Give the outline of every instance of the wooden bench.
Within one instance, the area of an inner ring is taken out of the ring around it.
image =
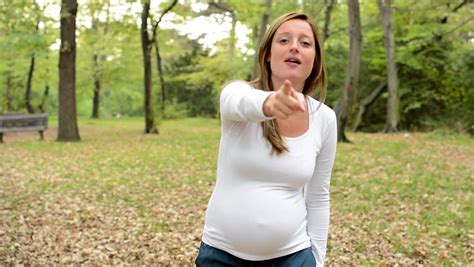
[[[34,131],[38,131],[40,135],[40,139],[44,140],[43,130],[44,132],[47,128],[47,119],[48,121],[47,113],[31,114],[23,114],[14,113],[10,114],[0,114],[0,143],[3,143],[3,133],[10,132]]]

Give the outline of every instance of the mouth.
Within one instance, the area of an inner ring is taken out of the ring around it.
[[[283,62],[289,63],[298,64],[298,65],[302,63],[301,62],[298,58],[288,58]]]

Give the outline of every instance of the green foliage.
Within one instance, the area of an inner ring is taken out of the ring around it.
[[[423,12],[418,12],[426,7],[427,3],[418,2],[412,6],[401,6],[403,11],[397,16],[398,30],[398,54],[400,70],[400,81],[402,113],[402,121],[406,128],[413,128],[432,129],[437,124],[432,121],[441,121],[452,127],[456,124],[464,125],[466,131],[471,127],[464,116],[452,116],[456,114],[472,113],[473,107],[466,106],[463,99],[468,90],[473,88],[472,78],[467,74],[471,71],[468,67],[473,65],[472,56],[468,56],[468,51],[472,50],[472,45],[465,40],[447,35],[450,29],[454,27],[460,21],[450,15],[447,24],[442,22],[442,17],[449,15],[449,5],[435,5],[430,9]]]
[[[470,72],[472,72],[472,56],[468,55],[472,48],[472,43],[467,34],[469,27],[463,26],[469,12],[469,7],[463,7],[455,12],[451,12],[455,5],[443,2],[435,3],[431,1],[401,1],[394,4],[394,24],[397,52],[401,117],[401,128],[408,129],[429,130],[443,125],[463,131],[472,131],[472,122],[468,114],[472,114],[474,107],[468,105],[469,93],[474,88]],[[357,111],[359,101],[370,93],[373,89],[386,80],[386,63],[381,20],[375,1],[370,2],[361,2],[361,14],[363,41],[361,75],[357,98],[353,105],[353,117]],[[331,23],[332,34],[326,44],[326,50],[330,85],[337,85],[337,92],[329,91],[328,100],[330,104],[339,94],[343,85],[346,64],[345,54],[348,49],[347,29],[340,32],[336,27],[347,27],[347,21],[341,16],[346,10],[337,4]],[[382,94],[377,101],[370,106],[363,120],[362,130],[371,131],[380,131],[385,124],[387,94]]]
[[[423,1],[396,1],[394,8],[394,31],[396,40],[402,129],[426,130],[444,127],[473,133],[473,69],[471,8],[468,4],[454,12],[453,8],[462,1]],[[90,116],[94,86],[94,75],[101,75],[101,101],[100,112],[102,116],[139,116],[143,114],[143,61],[139,31],[140,10],[133,8],[133,1],[111,3],[109,19],[105,19],[109,0],[91,0],[79,5],[77,20],[76,96],[79,116]],[[32,86],[32,104],[36,108],[41,102],[45,88],[50,87],[44,110],[52,114],[57,114],[58,98],[58,14],[53,17],[43,11],[45,6],[23,0],[8,0],[0,2],[0,112],[23,110],[25,89],[31,56],[34,52],[36,63]],[[203,48],[203,35],[193,41],[176,30],[160,28],[158,34],[166,89],[165,118],[176,118],[186,116],[218,116],[218,94],[226,82],[239,79],[247,80],[256,56],[232,47],[231,38],[222,38],[211,51]],[[360,82],[349,120],[349,126],[357,111],[360,101],[387,79],[383,33],[379,11],[375,1],[361,1],[360,6],[363,40]],[[324,45],[328,79],[328,92],[326,103],[332,107],[336,105],[345,80],[349,42],[346,1],[335,1],[331,16],[329,36]],[[243,25],[249,29],[247,49],[255,50],[257,34],[265,7],[265,1],[225,0],[220,3],[233,10],[239,25]],[[162,23],[183,24],[199,16],[218,17],[216,23],[229,22],[231,13],[207,6],[199,1],[180,1]],[[274,1],[269,15],[271,21],[285,12],[304,10],[314,18],[321,31],[324,26],[324,1],[309,0]],[[380,131],[385,123],[387,94],[383,93],[368,109],[361,126],[363,131]],[[154,104],[157,116],[161,116],[160,111],[161,84],[157,74],[156,57],[152,54]],[[151,8],[152,16],[155,20],[170,2],[165,1]],[[100,66],[94,65],[93,54],[100,56]],[[96,24],[91,24],[92,18],[96,18]],[[58,4],[46,2],[52,7]]]
[[[49,76],[50,67],[48,67],[49,61],[49,52],[48,47],[55,40],[48,34],[46,29],[52,25],[52,20],[43,14],[44,7],[40,7],[38,3],[34,2],[33,4],[28,1],[7,1],[0,3],[0,47],[0,112],[15,111],[22,110],[25,108],[23,100],[26,88],[26,84],[32,55],[35,57],[35,72],[33,76],[32,97],[31,102],[35,109],[40,103],[41,97],[48,81],[44,79]]]

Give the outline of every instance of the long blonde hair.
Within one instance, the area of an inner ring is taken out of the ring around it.
[[[306,21],[311,27],[315,40],[315,58],[312,70],[305,82],[304,87],[302,92],[305,96],[314,92],[319,88],[319,99],[320,103],[324,102],[326,95],[326,73],[323,58],[323,51],[318,30],[315,23],[304,13],[291,12],[281,16],[274,21],[266,32],[260,44],[257,56],[258,57],[259,73],[256,79],[250,82],[253,87],[265,91],[272,91],[274,90],[272,82],[270,62],[267,61],[271,48],[273,38],[277,30],[284,22],[295,19]],[[288,150],[282,138],[276,119],[273,119],[262,122],[263,133],[266,138],[272,145],[272,152],[278,155]]]

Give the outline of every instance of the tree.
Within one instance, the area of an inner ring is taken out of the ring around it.
[[[42,19],[42,11],[36,2],[32,4],[27,1],[19,0],[17,1],[8,1],[8,3],[0,4],[0,45],[0,81],[2,92],[0,95],[0,112],[7,111],[16,111],[25,110],[30,113],[34,112],[31,100],[34,98],[33,91],[33,76],[37,57],[44,49],[44,40],[43,36],[38,29],[38,25]],[[23,18],[20,23],[19,17]]]
[[[35,68],[36,56],[37,44],[42,42],[37,40],[42,38],[35,37],[36,42],[33,41],[33,48],[31,52],[30,60],[30,64],[27,81],[24,99],[26,108],[29,113],[34,113],[35,111],[31,103],[32,88],[32,84],[33,76]],[[34,35],[40,36],[39,25],[42,21],[42,15],[47,6],[45,4],[41,10],[36,1],[33,5],[33,12],[36,16],[34,31]],[[40,108],[42,107],[40,103]]]
[[[350,31],[350,43],[349,56],[344,87],[336,108],[336,112],[338,129],[338,141],[346,142],[350,142],[345,133],[345,128],[349,117],[349,113],[352,99],[358,87],[361,59],[361,48],[362,38],[360,20],[360,13],[358,0],[348,0],[348,11]]]
[[[162,63],[162,60],[160,52],[159,43],[157,39],[159,24],[162,20],[165,15],[176,5],[178,1],[177,0],[173,0],[173,1],[162,13],[160,17],[155,23],[153,26],[153,34],[152,41],[154,44],[157,60],[157,69],[159,76],[160,80],[161,92],[161,113],[164,118],[165,107],[166,93],[166,85],[164,79]]]
[[[362,122],[362,117],[363,119],[364,114],[369,106],[374,103],[374,102],[381,94],[386,87],[386,83],[384,82],[380,84],[379,84],[371,93],[360,101],[359,110],[356,116],[354,123],[352,127],[352,131],[356,132],[359,126]]]
[[[257,74],[258,68],[258,57],[257,59],[258,52],[258,48],[263,37],[266,31],[267,26],[269,22],[269,15],[272,5],[272,0],[264,0],[265,2],[265,9],[262,15],[261,19],[261,23],[259,29],[257,38],[255,54],[252,73],[252,79],[254,79],[257,77],[258,73]]]
[[[77,122],[76,109],[76,94],[75,90],[76,76],[75,62],[76,56],[76,36],[75,32],[76,28],[76,16],[78,8],[77,0],[62,0],[61,8],[60,31],[61,42],[59,64],[59,104],[58,141],[79,141],[80,139]]]
[[[383,132],[393,132],[397,131],[400,118],[400,112],[399,108],[400,102],[400,98],[398,92],[398,73],[396,59],[396,51],[395,40],[393,31],[392,2],[391,0],[385,0],[385,6],[381,0],[377,0],[377,4],[380,11],[384,33],[384,43],[386,55],[386,60],[388,84],[389,97],[387,103],[387,114],[386,125]]]
[[[29,113],[34,113],[34,110],[31,104],[31,92],[32,82],[35,64],[35,52],[31,52],[31,58],[30,67],[28,72],[28,76],[24,99],[25,101],[25,105],[28,112]],[[35,29],[37,31],[39,30],[38,26],[40,21],[39,22],[39,18],[36,24]],[[36,2],[34,6],[37,6]]]
[[[150,14],[150,0],[143,2],[143,8],[141,16],[141,36],[143,57],[144,71],[144,92],[145,126],[145,134],[159,134],[158,129],[155,123],[152,101],[152,81],[151,56],[151,52],[153,45],[153,41],[148,32],[148,21]]]
[[[329,0],[329,4],[326,0],[324,1],[325,9],[325,17],[323,31],[323,41],[326,41],[329,37],[329,28],[331,17],[331,13],[334,6],[334,0]]]
[[[99,38],[100,32],[99,28],[101,23],[99,17],[102,14],[104,5],[101,1],[96,3],[89,3],[90,16],[92,20],[92,28],[95,35],[95,42],[92,56],[94,69],[93,72],[93,85],[94,83],[93,100],[91,118],[99,118],[100,102],[100,97],[102,81],[103,73],[103,63],[105,56],[101,50],[96,43],[103,43],[101,42],[97,42]],[[108,30],[108,22],[110,14],[110,1],[106,1],[105,6],[105,16],[106,16],[102,31],[102,35],[105,36]]]

